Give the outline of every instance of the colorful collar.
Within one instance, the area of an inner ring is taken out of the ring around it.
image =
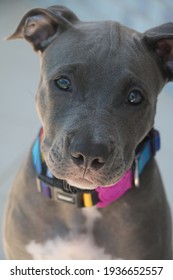
[[[106,206],[120,198],[125,193],[134,186],[139,187],[139,176],[142,172],[146,165],[155,154],[160,148],[160,139],[159,132],[153,128],[147,136],[138,147],[137,150],[134,162],[133,167],[125,173],[123,177],[118,182],[111,186],[107,187],[103,187],[99,186],[94,190],[83,190],[69,185],[66,181],[60,180],[54,177],[48,169],[40,150],[40,145],[43,133],[43,129],[41,129],[38,136],[35,141],[32,148],[32,155],[34,166],[38,176],[37,183],[38,191],[43,193],[43,195],[53,200],[58,201],[62,201],[74,204],[78,207],[90,207],[94,205],[100,208],[106,207]]]

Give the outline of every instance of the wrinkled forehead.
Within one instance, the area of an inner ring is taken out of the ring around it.
[[[147,48],[143,44],[141,38],[141,34],[133,30],[123,26],[116,22],[110,21],[103,21],[101,22],[96,22],[78,23],[75,28],[70,29],[64,32],[57,38],[53,42],[43,53],[42,66],[44,69],[44,73],[48,78],[56,74],[57,70],[64,67],[66,68],[77,65],[81,71],[88,72],[92,75],[97,72],[102,73],[102,76],[107,75],[109,72],[114,74],[126,72],[132,72],[141,79],[143,78],[143,72],[148,73],[150,81],[150,71],[151,69],[154,81],[154,74],[158,78],[158,67],[149,53]],[[145,74],[147,80],[147,73],[146,75]],[[153,72],[153,67],[155,68]]]
[[[132,52],[135,47],[135,43],[133,37],[138,33],[130,29],[125,28],[118,23],[109,21],[104,22],[96,22],[78,23],[75,28],[70,29],[64,32],[58,37],[54,40],[52,44],[46,49],[43,55],[43,63],[49,61],[46,65],[51,65],[51,68],[57,67],[57,63],[60,66],[69,64],[85,62],[89,61],[89,63],[104,63],[109,60],[112,61],[112,58],[115,62],[115,58],[127,48],[129,49],[131,43],[132,47]]]

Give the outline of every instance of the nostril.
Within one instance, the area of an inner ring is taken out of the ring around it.
[[[91,163],[91,167],[94,169],[100,169],[105,163],[102,159],[98,158],[94,159]]]
[[[86,157],[80,153],[73,153],[72,152],[71,157],[74,163],[78,166],[87,165],[89,168],[89,166],[96,170],[102,167],[105,163],[104,159],[100,157],[96,158],[88,157]]]
[[[74,153],[70,155],[72,156],[71,157],[74,163],[79,166],[84,164],[84,156],[82,154],[78,153]]]

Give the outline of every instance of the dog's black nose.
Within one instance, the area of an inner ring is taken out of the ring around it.
[[[97,170],[101,168],[106,162],[109,156],[110,150],[109,152],[109,148],[106,144],[100,143],[96,143],[90,139],[81,137],[77,139],[73,139],[73,141],[70,148],[71,157],[74,163],[78,166],[80,166],[86,168],[91,168]]]

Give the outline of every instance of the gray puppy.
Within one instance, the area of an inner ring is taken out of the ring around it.
[[[158,95],[164,85],[173,78],[173,23],[168,23],[149,30],[142,34],[113,21],[89,22],[81,22],[73,12],[63,6],[53,6],[46,9],[37,8],[29,11],[22,19],[17,29],[9,39],[26,38],[40,55],[41,63],[41,77],[36,96],[36,105],[42,127],[25,162],[22,166],[12,188],[8,203],[5,220],[4,245],[7,258],[14,259],[172,259],[172,230],[170,212],[159,171],[154,156],[159,147],[159,134],[153,127]]]

